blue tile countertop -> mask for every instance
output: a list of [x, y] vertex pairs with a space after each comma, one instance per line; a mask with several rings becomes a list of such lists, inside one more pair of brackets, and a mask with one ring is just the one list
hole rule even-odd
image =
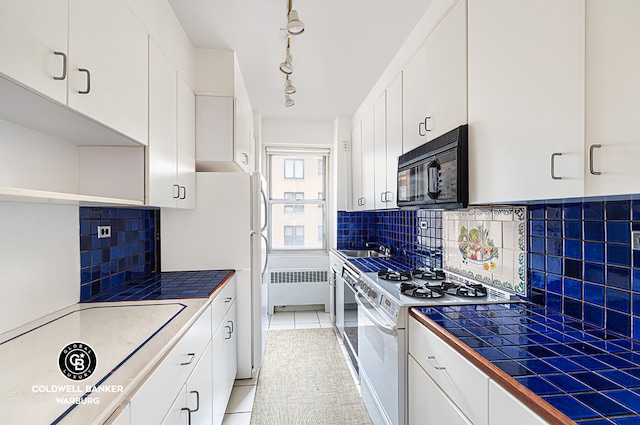
[[216, 287], [223, 283], [234, 274], [235, 270], [208, 270], [206, 271], [189, 271], [167, 272], [148, 274], [113, 288], [84, 302], [129, 301], [158, 300], [195, 298], [204, 298], [209, 297]]
[[461, 342], [578, 424], [591, 425], [616, 424], [620, 425], [640, 424], [640, 342], [541, 307], [530, 303], [413, 308], [411, 314], [432, 330], [430, 323], [421, 318], [427, 318], [455, 337], [451, 340]]

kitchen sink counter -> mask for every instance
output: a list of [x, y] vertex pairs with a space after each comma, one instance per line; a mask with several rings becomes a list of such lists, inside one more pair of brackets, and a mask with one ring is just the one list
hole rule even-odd
[[640, 342], [529, 303], [412, 308], [410, 314], [466, 358], [546, 420], [553, 424], [572, 423], [595, 425], [610, 424], [639, 424], [640, 418]]
[[[226, 270], [219, 273], [209, 272], [192, 272], [166, 275], [165, 280], [173, 282], [167, 286], [159, 285], [164, 291], [158, 291], [158, 281], [146, 290], [131, 285], [118, 295], [114, 293], [108, 299], [125, 301], [78, 303], [13, 330], [0, 335], [0, 362], [3, 374], [0, 384], [0, 409], [3, 423], [48, 424], [101, 424], [119, 407], [127, 404], [127, 400], [189, 328], [206, 310], [234, 272]], [[70, 379], [62, 374], [59, 365], [59, 357], [67, 345], [80, 342], [88, 345], [95, 354], [95, 370], [88, 378], [81, 380]], [[182, 280], [184, 284], [181, 292], [170, 292], [168, 288], [178, 289]], [[207, 275], [210, 284], [202, 284]], [[187, 288], [200, 288], [192, 293]]]

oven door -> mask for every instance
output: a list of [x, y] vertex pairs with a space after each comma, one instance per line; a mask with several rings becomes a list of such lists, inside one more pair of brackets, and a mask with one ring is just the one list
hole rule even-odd
[[358, 353], [360, 364], [360, 375], [362, 396], [374, 424], [396, 425], [400, 423], [400, 390], [399, 371], [401, 367], [399, 356], [399, 346], [401, 331], [381, 313], [364, 297], [358, 294], [356, 300], [358, 307]]
[[339, 331], [342, 337], [345, 348], [349, 356], [351, 363], [357, 377], [359, 377], [359, 359], [358, 336], [358, 319], [355, 289], [349, 285], [345, 279], [341, 277], [339, 281], [341, 288], [340, 292], [341, 298], [339, 302], [341, 306], [337, 313], [337, 320]]

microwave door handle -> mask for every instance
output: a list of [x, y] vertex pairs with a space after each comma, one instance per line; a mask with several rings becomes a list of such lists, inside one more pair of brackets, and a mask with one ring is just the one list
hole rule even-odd
[[432, 199], [437, 200], [441, 192], [438, 187], [439, 185], [439, 176], [441, 168], [440, 163], [436, 160], [432, 160], [427, 166], [427, 178], [428, 182], [427, 184], [428, 192], [428, 196]]

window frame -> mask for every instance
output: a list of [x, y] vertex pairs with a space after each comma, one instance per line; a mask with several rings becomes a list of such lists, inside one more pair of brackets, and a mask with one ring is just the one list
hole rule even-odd
[[[329, 226], [328, 219], [329, 213], [328, 209], [329, 205], [329, 200], [327, 195], [330, 185], [329, 177], [330, 157], [330, 149], [304, 148], [297, 148], [291, 149], [287, 147], [266, 147], [265, 152], [265, 167], [269, 182], [273, 181], [274, 174], [273, 157], [285, 157], [284, 160], [291, 159], [304, 161], [307, 157], [316, 157], [321, 156], [324, 163], [324, 170], [320, 177], [322, 180], [322, 188], [324, 195], [324, 199], [314, 199], [315, 197], [301, 199], [296, 201], [296, 205], [314, 205], [318, 208], [322, 209], [320, 222], [315, 222], [312, 226], [316, 224], [324, 228], [324, 237], [320, 242], [322, 247], [314, 247], [306, 248], [304, 246], [293, 246], [285, 248], [274, 248], [273, 245], [273, 210], [278, 206], [293, 205], [290, 199], [274, 199], [272, 191], [273, 184], [269, 184], [267, 198], [267, 202], [269, 210], [268, 237], [269, 242], [268, 247], [268, 252], [279, 255], [311, 255], [324, 254], [328, 253]], [[302, 180], [300, 179], [287, 179], [285, 180]]]

